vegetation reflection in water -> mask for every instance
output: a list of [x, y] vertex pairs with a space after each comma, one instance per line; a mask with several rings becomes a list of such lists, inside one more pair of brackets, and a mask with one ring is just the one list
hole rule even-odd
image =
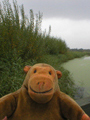
[[77, 59], [71, 60], [63, 64], [63, 67], [68, 70], [69, 70], [77, 86], [79, 86], [83, 89], [80, 89], [84, 91], [83, 93], [83, 97], [85, 97], [90, 96], [90, 57], [86, 56], [85, 57]]

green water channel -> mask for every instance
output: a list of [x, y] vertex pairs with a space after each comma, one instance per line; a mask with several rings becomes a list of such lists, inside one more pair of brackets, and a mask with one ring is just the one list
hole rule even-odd
[[69, 70], [74, 80], [76, 85], [81, 87], [84, 88], [84, 96], [82, 97], [85, 97], [90, 96], [90, 57], [86, 57], [85, 55], [85, 57], [77, 59], [71, 60], [67, 62], [62, 65], [65, 69]]

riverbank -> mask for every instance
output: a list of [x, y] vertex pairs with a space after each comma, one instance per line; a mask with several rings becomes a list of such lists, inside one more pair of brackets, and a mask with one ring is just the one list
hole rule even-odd
[[20, 8], [17, 4], [17, 2], [12, 3], [14, 8], [13, 10], [12, 5], [8, 1], [1, 4], [1, 21], [0, 28], [2, 29], [0, 39], [0, 87], [0, 97], [11, 92], [13, 92], [20, 88], [22, 84], [25, 77], [25, 75], [23, 71], [24, 66], [27, 65], [33, 65], [37, 63], [46, 63], [51, 65], [56, 69], [60, 70], [63, 74], [62, 78], [59, 80], [59, 84], [62, 91], [68, 94], [72, 97], [74, 97], [76, 91], [75, 84], [71, 76], [69, 71], [65, 70], [61, 65], [62, 63], [75, 58], [81, 57], [87, 54], [90, 54], [84, 51], [80, 52], [74, 52], [70, 51], [65, 42], [65, 41], [60, 38], [57, 38], [50, 36], [51, 29], [50, 28], [47, 35], [46, 31], [42, 32], [41, 27], [42, 19], [42, 15], [40, 12], [36, 15], [35, 16], [33, 10], [30, 10], [30, 18], [28, 19], [25, 14], [23, 4]]
[[[59, 84], [61, 91], [62, 91], [74, 98], [75, 95], [77, 90], [75, 87], [75, 84], [71, 75], [70, 76], [70, 72], [67, 70], [66, 70], [62, 67], [61, 66], [64, 61], [66, 61], [65, 57], [66, 58], [68, 58], [67, 61], [73, 57], [69, 57], [71, 56], [75, 56], [77, 52], [75, 53], [76, 52], [72, 53], [74, 52], [70, 53], [72, 52], [69, 53], [69, 52], [66, 54], [51, 55], [49, 54], [50, 55], [45, 55], [38, 61], [34, 60], [36, 59], [30, 60], [32, 59], [27, 59], [25, 62], [23, 59], [19, 58], [12, 58], [11, 61], [5, 60], [6, 59], [1, 59], [0, 64], [0, 97], [2, 97], [2, 96], [11, 92], [13, 92], [20, 88], [22, 84], [25, 77], [25, 75], [23, 71], [24, 66], [27, 65], [33, 65], [39, 62], [40, 63], [46, 63], [52, 65], [56, 70], [60, 70], [61, 71], [63, 75], [61, 79], [59, 80]], [[83, 55], [82, 53], [82, 56], [86, 54], [85, 52]], [[81, 55], [79, 52], [78, 55], [80, 54], [81, 57]]]

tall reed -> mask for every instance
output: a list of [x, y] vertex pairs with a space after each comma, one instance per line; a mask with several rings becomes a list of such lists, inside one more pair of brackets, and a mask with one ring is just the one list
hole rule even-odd
[[26, 17], [24, 10], [24, 6], [23, 5], [19, 8], [16, 1], [13, 2], [13, 9], [12, 7], [8, 0], [4, 0], [3, 3], [3, 4], [4, 5], [0, 4], [0, 15], [1, 16], [0, 25], [1, 30], [0, 33], [0, 57], [4, 57], [5, 58], [10, 59], [17, 56], [18, 57], [20, 57], [24, 59], [38, 59], [44, 54], [53, 54], [64, 53], [67, 51], [67, 47], [65, 42], [60, 39], [55, 38], [51, 37], [48, 35], [44, 35], [44, 34], [41, 29], [42, 18], [42, 14], [40, 12], [35, 16], [32, 9], [31, 11], [30, 9], [30, 19]]

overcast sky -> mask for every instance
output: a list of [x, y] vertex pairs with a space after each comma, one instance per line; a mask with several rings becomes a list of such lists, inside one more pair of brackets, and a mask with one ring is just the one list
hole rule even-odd
[[[49, 25], [51, 25], [51, 34], [52, 36], [62, 38], [67, 44], [69, 48], [79, 48], [90, 49], [90, 0], [17, 0], [18, 5], [24, 5], [26, 15], [29, 15], [29, 10], [31, 9], [33, 10], [35, 14], [39, 12], [43, 13], [42, 29], [44, 30], [45, 28], [48, 32]], [[10, 2], [14, 0], [9, 0]], [[3, 0], [0, 0], [1, 1]]]

